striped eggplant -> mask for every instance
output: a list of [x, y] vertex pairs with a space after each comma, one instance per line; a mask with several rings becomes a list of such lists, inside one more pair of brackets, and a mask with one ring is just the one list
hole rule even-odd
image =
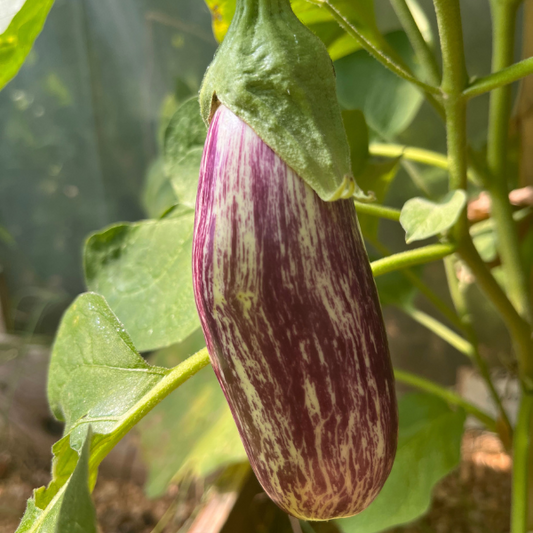
[[380, 304], [352, 202], [346, 199], [327, 203], [246, 124], [223, 104], [212, 115], [201, 165], [193, 243], [193, 273], [195, 298], [213, 367], [232, 412], [254, 472], [269, 496], [286, 512], [301, 519], [324, 520], [352, 515], [364, 510], [377, 495], [391, 470], [397, 443], [397, 411], [393, 375]]

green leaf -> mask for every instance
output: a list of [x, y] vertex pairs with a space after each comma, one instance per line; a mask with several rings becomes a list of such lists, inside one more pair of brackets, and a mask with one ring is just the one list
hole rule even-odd
[[66, 490], [64, 494], [56, 526], [56, 533], [96, 533], [97, 529], [96, 512], [91, 497], [89, 487], [89, 465], [90, 445], [92, 438], [92, 430], [90, 426], [81, 451], [78, 462], [72, 474]]
[[88, 425], [91, 424], [95, 434], [110, 434], [121, 421], [121, 417], [168, 373], [166, 369], [151, 366], [138, 354], [123, 326], [113, 313], [102, 296], [92, 293], [86, 293], [79, 296], [68, 309], [61, 322], [54, 345], [49, 369], [48, 396], [50, 406], [57, 419], [65, 421], [65, 434], [70, 433], [70, 443], [76, 450], [81, 447]]
[[[97, 527], [95, 510], [91, 499], [89, 487], [89, 466], [90, 444], [92, 437], [92, 431], [89, 427], [79, 455], [67, 445], [68, 450], [63, 450], [68, 457], [68, 474], [64, 474], [61, 485], [55, 477], [48, 489], [42, 488], [34, 491], [34, 496], [28, 500], [26, 511], [16, 532], [21, 533], [96, 533]], [[61, 455], [55, 455], [55, 467], [61, 460]], [[58, 451], [58, 447], [54, 446], [54, 453]], [[53, 474], [57, 473], [55, 468]]]
[[200, 168], [204, 145], [207, 133], [205, 125], [200, 114], [198, 97], [190, 99], [180, 106], [171, 119], [165, 133], [164, 149], [165, 167], [165, 173], [170, 178], [174, 192], [180, 205], [194, 209]]
[[87, 293], [79, 296], [69, 308], [62, 319], [52, 352], [48, 380], [48, 398], [55, 417], [65, 421], [65, 436], [53, 446], [52, 480], [48, 487], [36, 490], [18, 531], [25, 532], [54, 533], [60, 503], [70, 483], [78, 461], [78, 452], [88, 439], [89, 426], [94, 432], [91, 441], [89, 463], [89, 486], [94, 486], [99, 464], [122, 437], [167, 395], [209, 363], [207, 350], [202, 350], [171, 370], [148, 365], [136, 351], [128, 335], [101, 295]]
[[35, 40], [41, 31], [49, 11], [53, 4], [53, 0], [26, 0], [22, 7], [13, 18], [7, 28], [0, 36], [0, 90], [17, 74], [32, 47]]
[[336, 521], [344, 533], [374, 533], [388, 529], [396, 525], [409, 522], [422, 515], [428, 510], [431, 500], [431, 492], [435, 484], [457, 466], [460, 460], [460, 449], [465, 415], [462, 409], [454, 411], [442, 400], [432, 395], [420, 393], [404, 395], [399, 402], [400, 421], [398, 450], [391, 474], [376, 499], [365, 511], [353, 517]]
[[165, 172], [163, 157], [157, 157], [149, 167], [146, 175], [144, 187], [142, 195], [142, 204], [146, 213], [149, 218], [158, 218], [170, 208], [178, 203], [178, 199], [170, 181]]
[[194, 212], [185, 207], [173, 211], [171, 216], [155, 221], [117, 224], [89, 237], [86, 243], [84, 254], [84, 265], [87, 285], [89, 289], [105, 296], [109, 305], [126, 327], [136, 347], [142, 351], [157, 349], [181, 341], [198, 328], [199, 324], [192, 288], [192, 244]]
[[[398, 172], [400, 159], [391, 159], [393, 160], [377, 161], [373, 160], [369, 161], [364, 169], [356, 178], [359, 185], [364, 192], [373, 192], [378, 203], [383, 203], [390, 186]], [[380, 222], [380, 218], [362, 213], [358, 213], [358, 219], [363, 235], [371, 240], [376, 240]]]
[[360, 174], [367, 163], [369, 155], [368, 140], [368, 130], [364, 115], [360, 110], [345, 110], [341, 112], [350, 150], [351, 164], [352, 174], [356, 177]]
[[[372, 57], [364, 50], [360, 50], [335, 62], [335, 67], [337, 75], [337, 89], [339, 101], [344, 108], [362, 110], [370, 128], [386, 139], [392, 138], [407, 128], [416, 115], [423, 101], [423, 96], [418, 88], [394, 74]], [[416, 70], [415, 56], [406, 34], [402, 31], [395, 31], [385, 36], [391, 47], [395, 49], [407, 65]]]
[[[141, 443], [144, 460], [148, 467], [148, 478], [145, 489], [149, 497], [157, 497], [165, 491], [170, 481], [188, 473], [204, 476], [225, 465], [245, 461], [247, 458], [234, 421], [222, 391], [212, 369], [208, 369], [181, 387], [179, 394], [173, 395], [154, 409], [152, 413], [141, 422]], [[200, 329], [183, 343], [158, 352], [151, 361], [155, 364], [166, 366], [173, 366], [206, 344]]]
[[496, 237], [493, 226], [493, 221], [489, 219], [474, 225], [469, 229], [475, 246], [477, 250], [484, 262], [491, 262], [495, 260], [498, 254], [497, 248]]
[[[379, 295], [380, 301], [382, 306], [393, 305], [403, 308], [412, 307], [417, 290], [414, 286], [401, 271], [394, 271], [381, 276], [375, 279]], [[421, 271], [421, 267], [414, 267], [413, 270], [417, 271]]]
[[423, 240], [438, 234], [444, 232], [453, 226], [459, 217], [461, 212], [466, 204], [467, 198], [465, 191], [461, 190], [451, 191], [445, 195], [440, 203], [435, 203], [429, 200], [418, 197], [408, 200], [404, 205], [401, 211], [400, 222], [406, 233], [406, 242], [409, 243], [419, 240]]

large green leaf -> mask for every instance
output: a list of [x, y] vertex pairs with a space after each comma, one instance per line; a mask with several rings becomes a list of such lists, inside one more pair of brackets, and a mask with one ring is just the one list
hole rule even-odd
[[406, 395], [399, 401], [400, 429], [397, 455], [391, 473], [382, 490], [375, 500], [365, 511], [353, 517], [337, 521], [344, 533], [374, 533], [385, 530], [399, 524], [410, 522], [427, 511], [431, 502], [431, 492], [436, 483], [458, 465], [460, 458], [460, 448], [465, 414], [461, 409], [454, 411], [442, 400], [429, 394], [416, 393]]
[[[141, 443], [145, 462], [148, 466], [148, 479], [145, 489], [149, 497], [155, 497], [163, 493], [172, 479], [187, 473], [204, 476], [225, 465], [247, 460], [236, 426], [217, 380], [212, 369], [208, 369], [181, 387], [179, 394], [173, 395], [154, 409], [152, 413], [141, 422]], [[151, 361], [162, 366], [173, 366], [206, 344], [200, 330], [182, 343], [158, 352]]]
[[[362, 109], [369, 127], [385, 139], [392, 138], [406, 129], [416, 115], [423, 101], [423, 96], [419, 89], [391, 72], [364, 50], [360, 50], [345, 57], [335, 62], [337, 81], [338, 98], [342, 106], [348, 109]], [[396, 31], [386, 35], [386, 39], [402, 58], [406, 64], [415, 69], [415, 56], [406, 34], [402, 31]]]
[[87, 285], [89, 289], [105, 296], [107, 302], [126, 327], [136, 347], [142, 351], [157, 349], [181, 341], [199, 327], [192, 286], [192, 243], [194, 212], [186, 208], [180, 208], [164, 219], [114, 225], [89, 237], [86, 243], [84, 255], [84, 265]]
[[[25, 59], [31, 49], [36, 38], [41, 31], [49, 11], [53, 4], [53, 0], [26, 0], [22, 7], [12, 19], [8, 27], [0, 36], [0, 90], [17, 74]], [[0, 9], [6, 9], [1, 6]]]
[[71, 433], [71, 444], [78, 450], [89, 423], [96, 434], [106, 434], [112, 432], [121, 416], [161, 380], [169, 371], [165, 369], [149, 365], [137, 352], [129, 336], [102, 296], [92, 293], [87, 293], [78, 297], [64, 315], [55, 342], [49, 367], [48, 396], [50, 406], [57, 419], [65, 421], [65, 433]]
[[55, 498], [51, 502], [48, 490], [42, 489], [34, 490], [34, 496], [28, 501], [26, 511], [16, 533], [96, 533], [97, 529], [95, 509], [91, 499], [89, 487], [89, 466], [90, 444], [92, 437], [92, 432], [89, 428], [78, 458], [78, 454], [71, 449], [68, 449], [70, 474], [65, 482], [54, 494]]
[[[293, 10], [300, 20], [314, 32], [324, 43], [328, 48], [333, 59], [337, 59], [360, 48], [359, 43], [345, 33], [325, 7], [318, 5], [307, 0], [291, 0]], [[379, 49], [386, 50], [391, 56], [395, 54], [378, 30], [375, 17], [373, 0], [330, 0], [333, 5], [370, 41]], [[211, 12], [213, 21], [213, 31], [216, 39], [221, 42], [227, 32], [235, 11], [236, 0], [205, 0]]]
[[202, 351], [171, 370], [148, 365], [135, 349], [128, 335], [101, 295], [87, 293], [79, 296], [69, 308], [62, 319], [52, 352], [48, 380], [48, 394], [50, 405], [56, 417], [65, 422], [65, 435], [53, 447], [52, 480], [48, 487], [36, 490], [19, 528], [20, 532], [54, 533], [61, 501], [70, 483], [78, 461], [78, 454], [87, 438], [89, 427], [94, 431], [90, 443], [89, 474], [90, 486], [94, 485], [99, 464], [122, 437], [167, 395], [208, 363], [207, 350]]
[[198, 97], [190, 99], [180, 106], [171, 119], [165, 133], [164, 149], [165, 173], [170, 180], [175, 194], [180, 205], [194, 209], [198, 182], [199, 172], [205, 140], [207, 133], [205, 125], [200, 114]]
[[462, 190], [451, 191], [445, 195], [441, 202], [436, 203], [426, 199], [418, 197], [408, 200], [403, 206], [400, 217], [400, 222], [406, 233], [406, 242], [409, 243], [419, 240], [423, 240], [446, 231], [454, 225], [465, 205], [467, 200], [466, 193]]

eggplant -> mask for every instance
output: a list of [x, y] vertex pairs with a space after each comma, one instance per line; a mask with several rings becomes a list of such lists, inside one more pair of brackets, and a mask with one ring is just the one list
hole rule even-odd
[[193, 278], [195, 298], [212, 365], [230, 407], [252, 467], [264, 490], [279, 507], [299, 519], [322, 520], [351, 516], [365, 509], [378, 494], [392, 468], [397, 444], [398, 419], [393, 373], [378, 295], [352, 201], [325, 202], [251, 128], [224, 105], [218, 105], [210, 123], [200, 171], [193, 244]]

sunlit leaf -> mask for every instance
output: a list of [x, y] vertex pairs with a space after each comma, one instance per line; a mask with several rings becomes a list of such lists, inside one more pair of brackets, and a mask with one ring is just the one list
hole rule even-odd
[[[26, 0], [19, 11], [12, 19], [8, 27], [0, 36], [0, 90], [17, 74], [25, 59], [32, 47], [35, 40], [41, 31], [49, 11], [53, 4], [53, 0]], [[10, 12], [6, 12], [6, 17], [13, 14]], [[6, 8], [1, 7], [2, 10]]]
[[406, 233], [406, 242], [410, 243], [414, 241], [426, 239], [433, 236], [444, 232], [453, 226], [457, 220], [466, 203], [467, 198], [466, 193], [462, 190], [452, 191], [445, 195], [441, 202], [437, 203], [431, 201], [424, 198], [417, 197], [409, 200], [403, 206], [400, 217], [400, 222]]
[[92, 429], [89, 427], [78, 461], [68, 483], [67, 489], [64, 494], [56, 526], [56, 533], [96, 533], [97, 529], [96, 512], [91, 497], [89, 487], [89, 467], [90, 445], [92, 438]]
[[173, 211], [172, 215], [162, 219], [114, 225], [89, 237], [85, 245], [84, 262], [87, 285], [89, 289], [103, 295], [114, 312], [124, 324], [137, 348], [142, 351], [153, 350], [181, 341], [199, 327], [199, 322], [192, 287], [192, 243], [194, 212], [186, 207]]
[[54, 533], [62, 499], [69, 486], [78, 461], [78, 452], [88, 440], [89, 427], [94, 432], [90, 440], [89, 479], [90, 487], [94, 486], [99, 464], [122, 437], [162, 399], [175, 388], [208, 363], [207, 350], [202, 351], [172, 370], [149, 365], [136, 351], [128, 335], [101, 295], [87, 293], [79, 296], [69, 308], [62, 319], [53, 348], [48, 377], [48, 399], [54, 415], [65, 422], [65, 435], [53, 447], [52, 480], [48, 486], [36, 490], [19, 528], [19, 532]]
[[[83, 443], [79, 455], [67, 445], [68, 449], [64, 451], [68, 456], [68, 471], [63, 472], [63, 480], [59, 485], [59, 478], [55, 478], [47, 489], [42, 488], [34, 491], [34, 496], [28, 500], [26, 511], [16, 532], [17, 533], [96, 533], [97, 529], [95, 509], [91, 499], [89, 487], [89, 467], [90, 445], [92, 438], [92, 431], [89, 429]], [[55, 447], [55, 467], [63, 458]]]

